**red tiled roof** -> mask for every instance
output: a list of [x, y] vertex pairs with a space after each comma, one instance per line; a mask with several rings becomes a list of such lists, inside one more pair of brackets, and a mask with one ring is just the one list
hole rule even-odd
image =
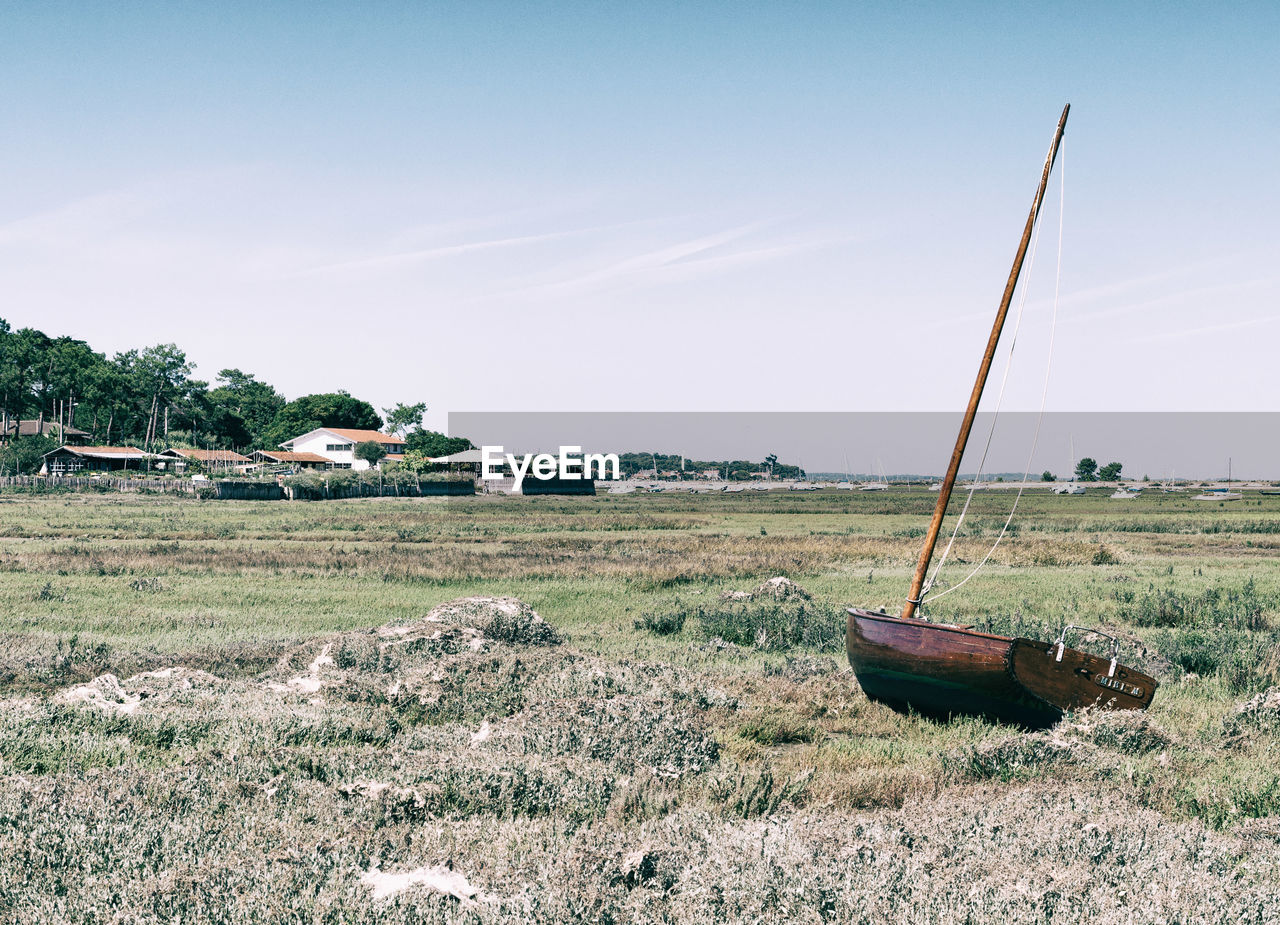
[[163, 455], [173, 454], [185, 458], [208, 462], [250, 462], [249, 458], [230, 450], [211, 450], [184, 448], [172, 448], [165, 451]]
[[404, 440], [394, 435], [373, 430], [326, 428], [321, 429], [356, 442], [364, 442], [371, 441], [384, 444], [404, 444]]

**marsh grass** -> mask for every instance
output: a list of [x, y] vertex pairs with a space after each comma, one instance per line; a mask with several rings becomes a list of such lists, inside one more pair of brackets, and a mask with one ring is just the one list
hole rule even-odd
[[[977, 720], [933, 721], [868, 702], [842, 667], [843, 607], [898, 605], [932, 499], [921, 492], [864, 497], [818, 492], [811, 495], [349, 501], [303, 504], [80, 496], [0, 497], [0, 909], [26, 922], [88, 921], [107, 899], [140, 921], [674, 921], [1268, 921], [1280, 872], [1280, 769], [1275, 760], [1280, 727], [1269, 709], [1236, 710], [1279, 683], [1280, 561], [1266, 545], [1280, 503], [1207, 512], [1177, 498], [1146, 499], [1119, 518], [1104, 500], [1028, 495], [1023, 530], [1007, 539], [987, 570], [932, 614], [1004, 633], [1052, 639], [1066, 622], [1104, 624], [1162, 683], [1149, 715], [1073, 715], [1049, 732], [1029, 736]], [[357, 879], [374, 864], [397, 871], [450, 861], [496, 900], [473, 908], [422, 887], [377, 904]], [[988, 493], [956, 546], [953, 582], [988, 549], [1008, 499]], [[442, 623], [420, 623], [439, 603], [466, 595], [517, 596], [547, 623], [454, 610]], [[110, 672], [141, 697], [132, 715], [65, 700], [60, 693]], [[719, 600], [778, 574], [802, 581], [810, 600]], [[332, 659], [315, 694], [288, 685], [309, 673], [324, 645]], [[375, 627], [427, 627], [388, 649]], [[129, 680], [177, 664], [188, 674]]]

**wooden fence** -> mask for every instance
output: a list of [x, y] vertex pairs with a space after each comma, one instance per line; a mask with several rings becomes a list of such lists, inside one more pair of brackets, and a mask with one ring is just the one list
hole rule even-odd
[[152, 479], [103, 477], [12, 476], [0, 478], [0, 490], [7, 487], [40, 491], [135, 491], [166, 492], [192, 494], [201, 483], [194, 483], [188, 479]]
[[385, 497], [468, 496], [475, 494], [475, 482], [469, 479], [447, 481], [427, 480], [407, 485], [391, 483], [375, 484], [368, 482], [353, 482], [330, 484], [284, 486], [284, 497], [292, 500], [334, 500], [346, 498]]
[[218, 481], [199, 483], [211, 487], [216, 493], [216, 498], [220, 500], [280, 500], [286, 497], [285, 490], [275, 481], [238, 481], [220, 480]]
[[382, 485], [364, 482], [306, 487], [285, 487], [274, 481], [230, 480], [151, 479], [98, 477], [15, 476], [0, 478], [0, 492], [7, 488], [30, 492], [150, 492], [193, 495], [222, 500], [330, 500], [344, 498], [375, 497], [467, 496], [475, 494], [475, 483], [469, 479], [445, 481], [426, 480], [414, 485], [387, 483]]

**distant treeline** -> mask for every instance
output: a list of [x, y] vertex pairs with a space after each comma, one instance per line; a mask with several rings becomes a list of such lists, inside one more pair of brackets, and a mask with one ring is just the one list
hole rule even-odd
[[776, 455], [771, 454], [762, 461], [732, 460], [698, 460], [675, 454], [640, 452], [619, 453], [620, 467], [623, 477], [630, 477], [642, 472], [655, 470], [655, 461], [658, 473], [680, 473], [691, 478], [714, 470], [719, 478], [734, 480], [758, 479], [761, 473], [779, 479], [794, 479], [803, 477], [805, 473], [800, 467], [778, 462]]
[[[436, 457], [471, 447], [469, 440], [449, 437], [420, 428], [426, 403], [399, 404], [380, 415], [371, 404], [342, 391], [308, 395], [289, 401], [272, 385], [236, 368], [219, 370], [214, 384], [193, 377], [194, 365], [175, 343], [122, 351], [111, 357], [72, 337], [52, 337], [30, 327], [14, 331], [8, 322], [0, 318], [0, 421], [10, 426], [20, 420], [34, 420], [89, 432], [91, 444], [134, 445], [149, 452], [172, 446], [231, 449], [243, 452], [277, 447], [279, 443], [321, 426], [380, 430], [388, 426], [405, 437], [408, 449]], [[58, 444], [55, 436], [11, 441], [0, 458], [0, 472], [30, 471], [31, 461]]]

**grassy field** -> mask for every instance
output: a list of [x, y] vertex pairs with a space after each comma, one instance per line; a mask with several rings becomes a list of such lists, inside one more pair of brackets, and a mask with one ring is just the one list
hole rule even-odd
[[[319, 503], [223, 502], [103, 495], [0, 496], [0, 920], [43, 922], [797, 921], [1272, 922], [1280, 889], [1280, 696], [1265, 698], [1280, 678], [1280, 496], [1217, 504], [1161, 493], [1123, 504], [1098, 496], [1024, 495], [1017, 522], [982, 573], [930, 612], [997, 631], [1053, 638], [1065, 622], [1104, 626], [1124, 635], [1123, 657], [1162, 681], [1149, 715], [1076, 715], [1034, 736], [972, 719], [942, 723], [897, 714], [863, 697], [843, 658], [844, 606], [899, 607], [935, 496], [922, 492], [373, 500]], [[1012, 500], [1005, 492], [978, 492], [941, 587], [959, 581], [990, 547]], [[516, 597], [540, 614], [479, 604], [423, 618], [439, 604], [466, 596]], [[807, 595], [724, 600], [777, 575], [798, 582]]]

